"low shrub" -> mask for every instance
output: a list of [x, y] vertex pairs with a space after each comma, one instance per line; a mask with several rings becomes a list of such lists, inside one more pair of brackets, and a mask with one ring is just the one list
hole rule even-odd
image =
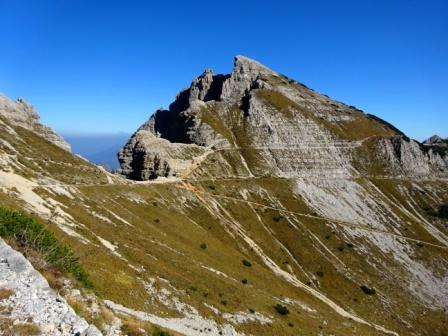
[[155, 327], [154, 327], [152, 331], [152, 336], [171, 336], [171, 333], [168, 332], [160, 329], [161, 328]]
[[437, 217], [444, 219], [448, 219], [448, 204], [443, 204], [436, 209], [429, 207], [424, 208], [425, 213], [430, 216]]
[[438, 217], [448, 219], [448, 204], [443, 204], [443, 205], [439, 207], [438, 213]]
[[276, 304], [274, 307], [275, 310], [281, 315], [288, 315], [290, 313], [288, 308], [280, 304]]
[[273, 216], [273, 220], [276, 222], [277, 222], [281, 221], [284, 217], [281, 215], [275, 215], [277, 216]]
[[23, 213], [3, 208], [0, 208], [0, 237], [11, 239], [17, 244], [19, 248], [25, 251], [31, 249], [31, 251], [38, 252], [46, 262], [55, 267], [72, 274], [78, 280], [87, 288], [93, 288], [93, 284], [89, 278], [88, 274], [79, 263], [77, 258], [70, 248], [60, 242], [56, 237], [53, 232], [49, 231], [44, 225], [32, 217]]
[[247, 267], [251, 267], [252, 265], [253, 264], [249, 261], [245, 259], [242, 260], [243, 265]]
[[366, 294], [368, 295], [372, 295], [376, 294], [376, 290], [373, 288], [369, 287], [365, 285], [361, 285], [363, 286], [360, 286], [361, 290]]

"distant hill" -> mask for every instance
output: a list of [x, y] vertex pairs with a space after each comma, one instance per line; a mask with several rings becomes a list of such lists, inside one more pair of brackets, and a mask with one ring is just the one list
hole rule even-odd
[[130, 135], [126, 133], [98, 134], [67, 134], [63, 134], [64, 139], [71, 145], [73, 153], [81, 155], [93, 163], [102, 165], [112, 169], [118, 168], [117, 153], [121, 147], [125, 144]]

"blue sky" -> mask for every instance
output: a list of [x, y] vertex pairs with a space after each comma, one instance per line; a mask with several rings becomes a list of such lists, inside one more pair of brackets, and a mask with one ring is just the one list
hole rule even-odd
[[206, 68], [212, 68], [219, 73], [228, 73], [231, 69], [234, 55], [241, 54], [254, 58], [274, 69], [336, 99], [358, 107], [391, 122], [410, 136], [420, 140], [435, 133], [448, 137], [448, 1], [379, 0], [321, 1], [248, 0], [204, 1], [18, 0], [0, 0], [0, 39], [2, 47], [0, 53], [0, 91], [13, 98], [23, 97], [36, 106], [44, 122], [62, 132], [88, 133], [133, 132], [158, 107], [168, 105], [179, 90], [187, 85]]

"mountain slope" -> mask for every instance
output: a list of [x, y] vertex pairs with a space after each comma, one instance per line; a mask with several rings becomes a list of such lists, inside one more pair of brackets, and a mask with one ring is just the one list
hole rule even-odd
[[[291, 335], [322, 334], [345, 335], [443, 335], [447, 324], [448, 292], [448, 227], [442, 209], [448, 203], [446, 169], [432, 151], [425, 151], [387, 124], [342, 104], [333, 102], [249, 59], [239, 57], [231, 76], [213, 75], [209, 70], [179, 96], [169, 110], [159, 112], [140, 128], [121, 152], [122, 172], [136, 181], [109, 174], [6, 119], [0, 123], [2, 143], [1, 147], [0, 196], [2, 205], [34, 213], [76, 252], [95, 286], [98, 303], [115, 314], [126, 333], [126, 318], [132, 316], [185, 335]], [[100, 329], [111, 330], [111, 323], [98, 323]], [[246, 88], [255, 81], [264, 88]], [[339, 112], [330, 104], [338, 104]], [[302, 93], [304, 101], [297, 100]]]
[[196, 169], [194, 176], [208, 175], [216, 177], [247, 176], [268, 176], [289, 177], [330, 175], [343, 177], [370, 176], [447, 176], [448, 156], [441, 157], [437, 152], [422, 150], [417, 142], [411, 140], [391, 125], [373, 116], [319, 94], [294, 81], [278, 74], [255, 61], [237, 55], [231, 75], [215, 75], [209, 70], [194, 80], [189, 88], [181, 92], [167, 110], [159, 110], [144, 124], [136, 132], [119, 154], [122, 174], [137, 180], [166, 176], [188, 174], [199, 160], [203, 163], [203, 156], [214, 158], [214, 168]]

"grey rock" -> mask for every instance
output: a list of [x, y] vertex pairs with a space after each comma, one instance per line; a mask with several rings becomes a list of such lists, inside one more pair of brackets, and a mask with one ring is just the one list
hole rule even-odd
[[80, 334], [80, 336], [101, 336], [102, 334], [94, 325], [90, 325], [87, 329]]
[[59, 336], [72, 335], [76, 334], [98, 336], [102, 334], [97, 329], [91, 326], [83, 319], [79, 317], [69, 305], [50, 288], [45, 278], [38, 272], [33, 267], [27, 259], [21, 254], [13, 249], [0, 238], [0, 258], [8, 261], [0, 264], [0, 288], [10, 288], [13, 292], [12, 296], [0, 302], [0, 306], [7, 307], [11, 312], [9, 317], [19, 322], [24, 322], [31, 318], [35, 324], [39, 326], [43, 335]]
[[[190, 87], [180, 92], [167, 110], [159, 109], [142, 125], [118, 154], [122, 174], [132, 179], [144, 180], [177, 175], [188, 176], [194, 170], [196, 175], [204, 174], [216, 177], [243, 176], [262, 176], [267, 175], [285, 177], [318, 176], [342, 176], [349, 177], [369, 170], [367, 166], [372, 162], [359, 156], [365, 142], [372, 138], [376, 139], [375, 156], [384, 162], [388, 174], [396, 176], [424, 176], [446, 174], [448, 169], [446, 157], [437, 150], [427, 148], [412, 140], [408, 140], [394, 127], [355, 108], [332, 100], [328, 97], [317, 93], [303, 85], [271, 70], [258, 62], [243, 56], [236, 56], [231, 75], [216, 75], [209, 69], [192, 81]], [[216, 163], [196, 170], [197, 162], [207, 162], [203, 157], [211, 152]], [[358, 131], [359, 123], [363, 127]]]
[[32, 105], [28, 103], [22, 98], [13, 101], [0, 93], [0, 116], [15, 125], [23, 127], [34, 132], [42, 137], [67, 151], [71, 151], [70, 145], [59, 135], [54, 130], [49, 127], [42, 125], [38, 114]]

